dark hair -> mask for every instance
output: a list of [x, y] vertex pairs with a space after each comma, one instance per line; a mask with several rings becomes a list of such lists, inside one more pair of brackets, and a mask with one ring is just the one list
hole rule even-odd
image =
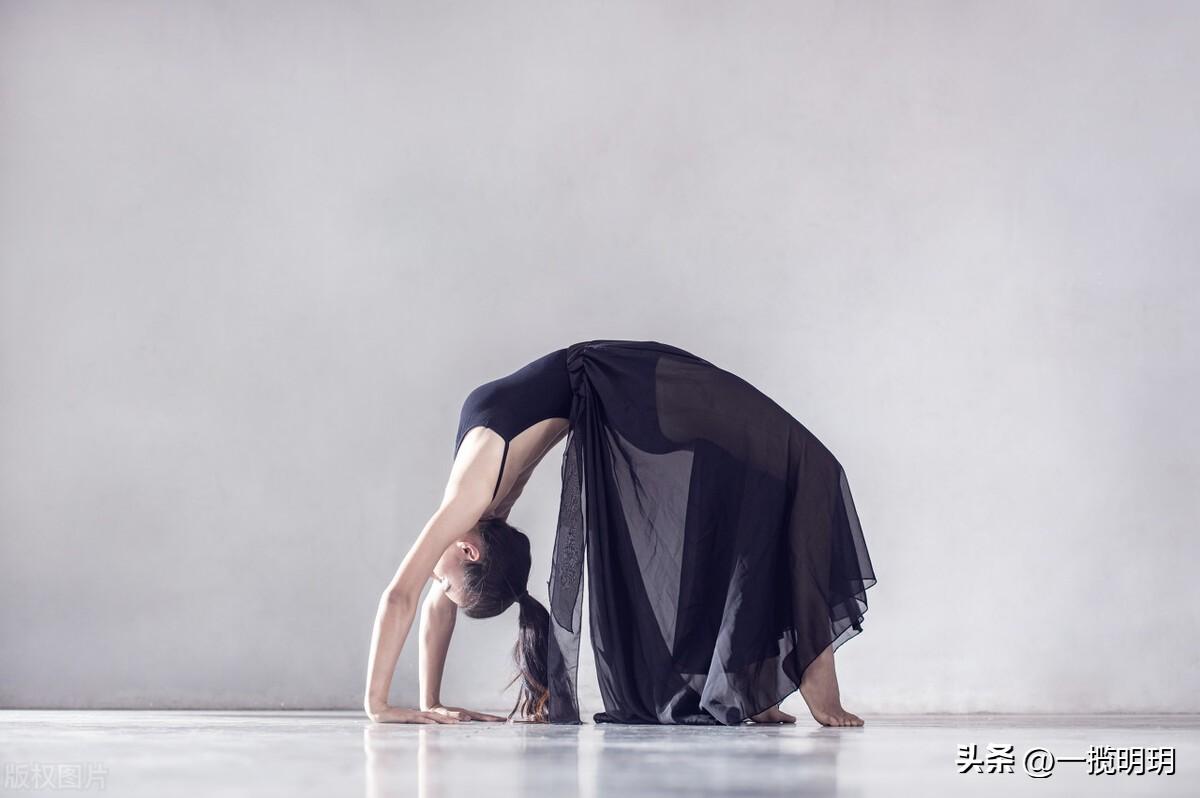
[[472, 618], [487, 618], [499, 615], [515, 601], [519, 603], [519, 631], [514, 653], [517, 673], [509, 685], [521, 679], [521, 686], [516, 705], [509, 714], [509, 718], [519, 711], [528, 720], [546, 723], [549, 694], [547, 683], [547, 655], [549, 615], [543, 605], [525, 591], [531, 564], [530, 542], [527, 536], [504, 521], [496, 518], [481, 520], [477, 526], [482, 542], [480, 560], [463, 562], [465, 599], [461, 603], [464, 614]]

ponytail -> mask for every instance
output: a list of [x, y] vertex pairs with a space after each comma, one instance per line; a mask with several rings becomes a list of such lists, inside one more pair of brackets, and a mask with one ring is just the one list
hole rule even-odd
[[463, 562], [463, 588], [465, 595], [459, 605], [466, 616], [474, 618], [486, 618], [498, 616], [515, 602], [519, 605], [519, 629], [517, 641], [513, 651], [517, 672], [508, 686], [520, 680], [521, 685], [516, 705], [508, 717], [520, 712], [525, 720], [542, 723], [548, 722], [548, 647], [550, 620], [549, 612], [526, 591], [531, 562], [529, 538], [502, 519], [491, 518], [479, 522], [477, 526], [483, 550], [481, 560]]
[[514, 659], [518, 671], [509, 685], [521, 679], [521, 686], [516, 704], [508, 716], [510, 720], [518, 711], [530, 722], [547, 723], [549, 697], [547, 669], [549, 614], [540, 602], [526, 592], [518, 598], [519, 610], [519, 628], [518, 639], [514, 647]]

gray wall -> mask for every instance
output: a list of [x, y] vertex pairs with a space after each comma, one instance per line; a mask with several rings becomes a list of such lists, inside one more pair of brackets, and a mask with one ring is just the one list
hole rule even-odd
[[[379, 593], [438, 501], [449, 469], [457, 412], [467, 390], [562, 345], [589, 338], [657, 339], [687, 348], [747, 378], [802, 419], [845, 463], [879, 577], [863, 632], [837, 656], [847, 706], [855, 712], [1200, 710], [1198, 540], [1198, 287], [1200, 7], [1193, 3], [796, 3], [4, 2], [0, 10], [0, 702], [2, 707], [359, 707], [373, 613]], [[516, 620], [514, 610], [497, 620], [460, 622], [447, 675], [447, 700], [501, 708]], [[549, 455], [511, 518], [536, 540], [535, 594], [545, 596], [562, 445]], [[416, 701], [414, 638], [398, 666], [395, 699]], [[585, 711], [600, 710], [593, 672], [584, 673]]]

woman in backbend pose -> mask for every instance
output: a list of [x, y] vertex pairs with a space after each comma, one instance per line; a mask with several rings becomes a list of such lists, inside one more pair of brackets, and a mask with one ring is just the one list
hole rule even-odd
[[[513, 713], [530, 722], [579, 723], [576, 676], [586, 555], [593, 650], [604, 708], [595, 722], [711, 724], [795, 722], [777, 704], [798, 689], [816, 721], [829, 726], [862, 726], [863, 720], [841, 707], [833, 651], [859, 632], [867, 606], [865, 591], [876, 582], [845, 472], [830, 451], [794, 417], [748, 382], [682, 349], [653, 341], [592, 340], [556, 350], [473, 390], [462, 405], [450, 477], [441, 504], [418, 536], [380, 600], [369, 657], [365, 710], [374, 721], [430, 723], [505, 719], [440, 703], [441, 672], [458, 609], [476, 619], [498, 615], [515, 602], [519, 607], [519, 636], [515, 651], [520, 691]], [[548, 591], [549, 610], [527, 592], [531, 541], [506, 520], [537, 462], [564, 436], [563, 483]], [[420, 609], [420, 710], [389, 705], [391, 676], [429, 578], [434, 582]]]

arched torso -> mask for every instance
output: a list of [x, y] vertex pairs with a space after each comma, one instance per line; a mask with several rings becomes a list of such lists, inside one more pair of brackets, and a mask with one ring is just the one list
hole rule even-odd
[[[505, 518], [537, 463], [568, 431], [573, 400], [572, 387], [567, 365], [569, 347], [564, 347], [537, 358], [512, 372], [479, 385], [468, 394], [461, 408], [455, 444], [455, 478], [481, 479], [484, 473], [491, 482], [491, 501], [483, 516]], [[489, 449], [481, 459], [479, 446]], [[458, 465], [460, 459], [471, 465]], [[465, 474], [466, 469], [480, 474]]]

